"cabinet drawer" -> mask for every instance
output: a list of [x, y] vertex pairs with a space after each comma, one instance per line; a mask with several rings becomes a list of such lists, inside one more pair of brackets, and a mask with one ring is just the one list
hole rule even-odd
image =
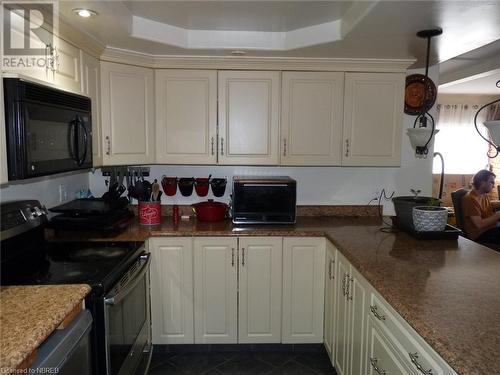
[[369, 375], [396, 374], [412, 374], [411, 370], [406, 365], [400, 358], [397, 352], [387, 338], [383, 334], [377, 324], [373, 321], [377, 319], [370, 316], [368, 320], [368, 356], [367, 371]]
[[369, 313], [374, 322], [378, 325], [383, 333], [392, 343], [396, 350], [404, 360], [413, 373], [418, 375], [425, 374], [434, 375], [443, 374], [447, 375], [451, 373], [444, 362], [423, 339], [417, 340], [418, 334], [405, 322], [403, 318], [399, 317], [386, 302], [372, 291], [370, 300]]

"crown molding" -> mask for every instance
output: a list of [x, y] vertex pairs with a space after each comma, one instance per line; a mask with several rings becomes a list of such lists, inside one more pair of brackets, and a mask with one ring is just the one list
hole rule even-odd
[[286, 70], [309, 71], [339, 71], [362, 72], [403, 72], [417, 60], [413, 59], [400, 59], [322, 58], [280, 57], [215, 56], [153, 55], [110, 47], [107, 47], [100, 57], [101, 61], [113, 62], [158, 69], [164, 68], [181, 69], [214, 69], [243, 70], [247, 69], [256, 70]]
[[99, 59], [101, 55], [105, 49], [105, 45], [90, 35], [74, 27], [60, 16], [59, 23], [59, 28], [57, 34], [57, 36], [74, 45], [96, 58]]

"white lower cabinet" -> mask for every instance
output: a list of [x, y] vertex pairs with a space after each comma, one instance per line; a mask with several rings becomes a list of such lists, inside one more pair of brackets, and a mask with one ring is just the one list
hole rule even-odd
[[191, 237], [172, 238], [168, 237], [157, 237], [150, 239], [149, 246], [152, 257], [150, 274], [151, 282], [152, 339], [153, 344], [194, 344], [193, 275], [193, 245]]
[[336, 371], [339, 375], [352, 374], [364, 374], [366, 344], [366, 308], [368, 296], [368, 285], [361, 276], [339, 252], [337, 252], [337, 265], [336, 274], [338, 279], [336, 286], [335, 326], [337, 327], [334, 337], [334, 359]]
[[281, 308], [282, 288], [282, 237], [239, 237], [239, 293], [238, 316], [238, 343], [281, 343], [281, 318], [282, 312]]
[[283, 298], [282, 343], [323, 343], [324, 292], [325, 256], [325, 238], [306, 237], [302, 238], [294, 237], [284, 237], [283, 242]]
[[370, 375], [393, 374], [398, 374], [402, 375], [411, 373], [407, 367], [401, 362], [398, 355], [393, 347], [374, 322], [372, 317], [369, 317], [368, 322], [368, 367], [366, 373]]
[[368, 314], [376, 327], [391, 344], [398, 356], [400, 363], [410, 369], [410, 374], [418, 374], [447, 375], [455, 373], [446, 363], [408, 324], [405, 320], [401, 317], [374, 291], [370, 292], [370, 301], [368, 309]]
[[200, 237], [194, 239], [194, 296], [195, 312], [194, 316], [195, 332], [195, 343], [237, 343], [237, 269], [238, 265], [237, 254], [237, 238], [213, 237]]
[[334, 333], [336, 329], [335, 322], [335, 291], [336, 275], [335, 271], [336, 269], [335, 265], [336, 261], [336, 248], [328, 241], [326, 241], [325, 287], [325, 303], [324, 326], [324, 346], [333, 364], [334, 354]]
[[[445, 375], [456, 374], [446, 363], [373, 288], [347, 260], [340, 252], [336, 251], [334, 310], [332, 323], [328, 323], [327, 319], [331, 320], [328, 304], [325, 309], [325, 330], [333, 330], [333, 344], [329, 343], [329, 332], [325, 331], [325, 348], [333, 353], [333, 361], [336, 372], [340, 375], [365, 375], [396, 374], [401, 375], [410, 374], [415, 375], [422, 374]], [[327, 248], [334, 246], [327, 243]], [[327, 259], [334, 256], [327, 254]]]
[[281, 301], [282, 237], [276, 237], [212, 238], [201, 237], [194, 239], [195, 301], [195, 343], [281, 343]]

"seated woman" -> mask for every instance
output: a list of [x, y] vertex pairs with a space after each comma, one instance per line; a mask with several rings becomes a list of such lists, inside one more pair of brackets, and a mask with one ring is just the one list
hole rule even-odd
[[472, 182], [473, 186], [472, 190], [465, 195], [462, 199], [462, 205], [464, 224], [465, 230], [469, 238], [478, 242], [489, 243], [496, 243], [500, 244], [500, 212], [494, 212], [494, 208], [500, 208], [500, 201], [491, 201], [488, 195], [494, 187], [496, 175], [488, 170], [482, 170], [474, 175]]

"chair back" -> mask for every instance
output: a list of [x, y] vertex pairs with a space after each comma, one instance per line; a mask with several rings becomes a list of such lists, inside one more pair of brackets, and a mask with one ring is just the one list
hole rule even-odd
[[466, 235], [467, 237], [467, 233], [465, 232], [464, 225], [462, 205], [462, 200], [463, 196], [469, 192], [469, 190], [464, 188], [461, 188], [451, 193], [451, 196], [454, 208], [455, 216], [456, 223], [458, 228], [462, 230], [465, 236]]

